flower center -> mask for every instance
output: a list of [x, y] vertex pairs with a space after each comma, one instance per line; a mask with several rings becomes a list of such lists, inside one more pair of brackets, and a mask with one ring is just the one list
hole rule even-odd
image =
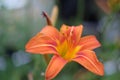
[[75, 57], [77, 52], [80, 50], [81, 46], [75, 46], [72, 41], [71, 43], [69, 40], [69, 42], [66, 40], [65, 39], [63, 43], [58, 43], [57, 50], [61, 57], [62, 57], [67, 60], [70, 60]]

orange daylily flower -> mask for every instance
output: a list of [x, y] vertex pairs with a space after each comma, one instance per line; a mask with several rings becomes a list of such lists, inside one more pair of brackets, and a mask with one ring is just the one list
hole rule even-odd
[[50, 80], [54, 78], [68, 62], [73, 61], [74, 61], [80, 64], [90, 71], [98, 75], [104, 75], [104, 68], [102, 63], [98, 61], [98, 60], [94, 51], [92, 50], [100, 46], [100, 44], [96, 38], [95, 36], [91, 35], [83, 37], [81, 37], [82, 32], [83, 28], [83, 26], [82, 25], [76, 26], [71, 26], [71, 27], [66, 25], [62, 25], [62, 26], [59, 32], [55, 27], [49, 26], [44, 27], [41, 31], [28, 42], [26, 46], [26, 51], [31, 53], [38, 54], [53, 54], [53, 56], [46, 70], [45, 77], [46, 80]]

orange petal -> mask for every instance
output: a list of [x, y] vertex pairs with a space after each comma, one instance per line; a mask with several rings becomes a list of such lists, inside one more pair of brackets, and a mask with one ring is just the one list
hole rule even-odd
[[83, 27], [82, 25], [76, 26], [68, 26], [64, 24], [63, 24], [60, 30], [61, 33], [65, 35], [64, 36], [69, 38], [75, 41], [76, 42], [78, 42], [80, 39], [82, 33]]
[[83, 46], [82, 47], [81, 50], [85, 50], [86, 49], [91, 50], [101, 46], [101, 45], [98, 41], [95, 36], [91, 35], [90, 36], [86, 36], [81, 38], [80, 41], [79, 45]]
[[63, 24], [60, 29], [60, 32], [63, 33], [64, 33], [68, 30], [69, 26], [68, 26], [64, 24]]
[[[69, 34], [70, 33], [74, 31], [75, 35], [79, 36], [80, 37], [82, 33], [83, 27], [82, 25], [76, 26], [68, 26], [64, 24], [63, 24], [60, 30], [61, 33], [67, 33], [65, 32], [69, 30]], [[74, 27], [74, 28], [73, 29], [73, 27]]]
[[51, 47], [53, 46], [49, 45], [37, 45], [35, 46], [34, 46], [30, 48], [26, 49], [26, 52], [37, 54], [56, 54], [56, 50]]
[[66, 61], [62, 58], [56, 55], [54, 56], [53, 56], [47, 68], [45, 75], [46, 80], [50, 80], [54, 78], [61, 70], [65, 65], [67, 62], [68, 61]]
[[78, 56], [74, 59], [72, 60], [78, 62], [80, 64], [90, 71], [98, 75], [102, 75], [100, 76], [104, 75], [104, 68], [102, 63], [98, 61], [97, 57], [96, 56], [94, 51], [87, 50], [80, 52]]
[[74, 27], [73, 35], [72, 38], [75, 39], [75, 37], [77, 42], [80, 38], [83, 30], [83, 26], [81, 25]]
[[54, 39], [58, 39], [59, 37], [59, 32], [55, 27], [51, 26], [47, 26], [43, 28], [40, 33], [44, 33], [43, 34], [50, 37], [54, 40]]
[[42, 54], [51, 53], [56, 53], [55, 49], [56, 49], [55, 45], [57, 44], [55, 42], [50, 39], [52, 38], [49, 38], [49, 37], [42, 34], [43, 33], [39, 33], [31, 39], [26, 45], [25, 48], [26, 46], [26, 51], [32, 53], [38, 53]]
[[75, 28], [76, 36], [77, 34], [80, 38], [83, 30], [83, 26], [81, 25], [77, 26]]

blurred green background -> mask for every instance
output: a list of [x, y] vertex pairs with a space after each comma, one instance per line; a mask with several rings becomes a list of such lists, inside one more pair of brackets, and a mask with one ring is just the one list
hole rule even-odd
[[25, 46], [28, 40], [34, 35], [38, 32], [39, 32], [41, 28], [45, 26], [46, 24], [45, 18], [41, 15], [42, 11], [44, 11], [48, 13], [48, 15], [51, 15], [51, 12], [55, 4], [56, 5], [57, 5], [59, 9], [59, 13], [58, 18], [56, 24], [56, 28], [57, 26], [58, 30], [63, 23], [69, 25], [77, 25], [82, 24], [84, 25], [84, 29], [83, 34], [84, 35], [92, 34], [97, 36], [98, 40], [101, 42], [102, 46], [99, 48], [95, 50], [100, 61], [103, 62], [105, 70], [105, 75], [101, 77], [94, 74], [88, 71], [77, 63], [72, 62], [66, 65], [64, 68], [53, 80], [119, 80], [120, 78], [120, 1], [118, 0], [0, 0], [0, 80], [44, 80], [44, 73], [47, 66], [42, 56], [43, 55], [37, 55], [29, 54], [25, 52]]

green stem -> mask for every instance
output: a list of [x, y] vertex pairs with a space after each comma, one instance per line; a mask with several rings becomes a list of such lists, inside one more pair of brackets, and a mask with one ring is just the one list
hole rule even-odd
[[50, 59], [49, 55], [46, 54], [44, 55], [43, 56], [47, 64], [49, 63]]

